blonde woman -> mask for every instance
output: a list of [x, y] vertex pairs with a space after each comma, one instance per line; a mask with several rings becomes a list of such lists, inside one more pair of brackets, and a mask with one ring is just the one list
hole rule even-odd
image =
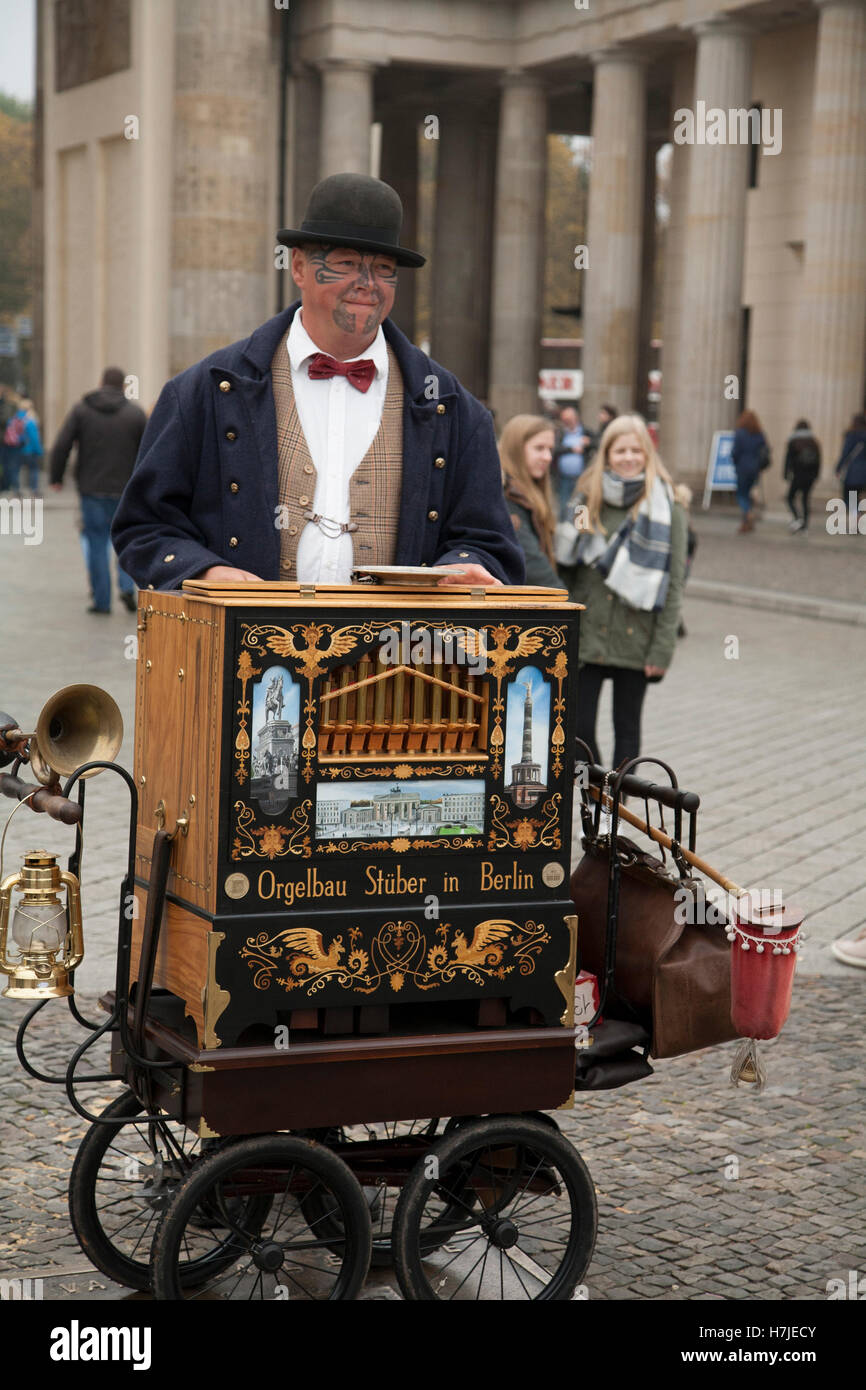
[[661, 680], [670, 664], [676, 644], [687, 550], [687, 519], [683, 507], [674, 499], [672, 480], [656, 452], [643, 419], [637, 415], [620, 415], [605, 427], [595, 459], [580, 477], [574, 498], [576, 526], [581, 533], [577, 565], [564, 574], [572, 599], [587, 606], [581, 620], [577, 732], [599, 759], [595, 736], [598, 701], [604, 679], [613, 681], [614, 767], [639, 754], [641, 713], [647, 682]]
[[550, 421], [538, 416], [524, 414], [513, 417], [505, 426], [499, 441], [499, 454], [502, 467], [504, 494], [517, 539], [523, 550], [526, 564], [526, 584], [562, 588], [562, 583], [556, 573], [553, 550], [554, 525], [557, 517], [550, 476], [556, 434]]

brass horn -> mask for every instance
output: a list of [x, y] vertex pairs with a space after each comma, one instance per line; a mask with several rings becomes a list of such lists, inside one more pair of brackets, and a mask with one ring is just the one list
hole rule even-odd
[[[48, 785], [55, 783], [60, 775], [69, 775], [84, 763], [91, 761], [113, 761], [121, 746], [123, 738], [123, 723], [121, 713], [114, 699], [99, 687], [80, 684], [63, 688], [49, 699], [38, 717], [35, 736], [30, 739], [29, 760], [34, 775], [40, 783]], [[94, 776], [101, 769], [95, 769], [84, 776]]]

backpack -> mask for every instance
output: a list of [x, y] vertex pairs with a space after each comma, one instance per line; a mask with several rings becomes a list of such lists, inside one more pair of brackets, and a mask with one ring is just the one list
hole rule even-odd
[[802, 467], [806, 467], [810, 468], [818, 465], [820, 461], [818, 448], [813, 438], [808, 438], [798, 442], [796, 453], [796, 462]]
[[7, 447], [17, 448], [22, 446], [23, 442], [26, 425], [26, 417], [19, 415], [15, 415], [9, 422], [6, 427], [3, 438], [4, 445]]

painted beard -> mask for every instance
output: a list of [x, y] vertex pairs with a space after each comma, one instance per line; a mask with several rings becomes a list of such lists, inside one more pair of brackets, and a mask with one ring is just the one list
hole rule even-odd
[[351, 303], [339, 303], [333, 313], [334, 322], [342, 331], [355, 335], [364, 335], [374, 332], [379, 325], [381, 316], [382, 304], [381, 299], [377, 306], [358, 305]]

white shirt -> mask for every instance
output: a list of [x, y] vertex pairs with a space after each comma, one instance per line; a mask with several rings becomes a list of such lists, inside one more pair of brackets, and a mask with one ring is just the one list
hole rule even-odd
[[[293, 318], [286, 340], [294, 394], [300, 423], [318, 477], [311, 511], [338, 523], [349, 523], [349, 481], [367, 452], [379, 428], [387, 389], [388, 369], [387, 347], [381, 325], [371, 345], [355, 360], [373, 359], [377, 372], [366, 393], [355, 389], [343, 375], [312, 381], [307, 374], [311, 357], [322, 350], [315, 344], [303, 326], [300, 308]], [[307, 523], [299, 538], [296, 569], [298, 582], [349, 583], [354, 565], [352, 534], [344, 532], [334, 538], [326, 536], [316, 524]]]

